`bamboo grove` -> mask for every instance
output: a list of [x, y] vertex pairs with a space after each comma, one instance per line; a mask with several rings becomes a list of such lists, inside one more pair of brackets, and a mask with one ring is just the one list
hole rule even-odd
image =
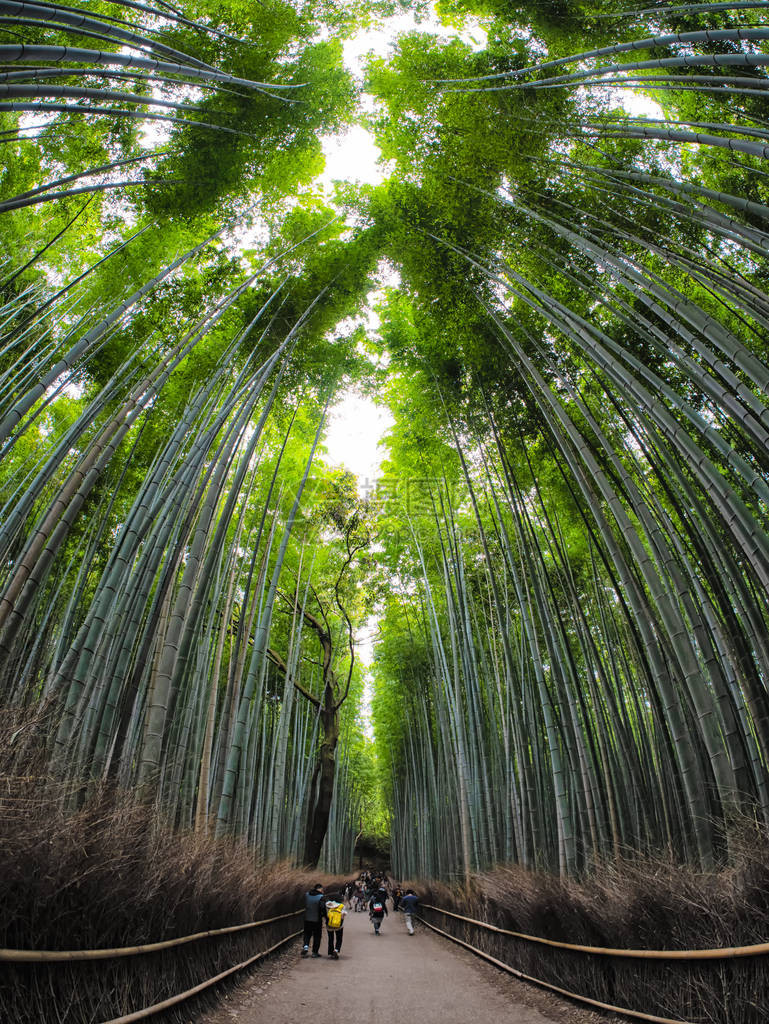
[[[731, 830], [747, 814], [769, 824], [769, 533], [769, 476], [767, 3], [666, 4], [635, 11], [621, 5], [450, 0], [435, 5], [191, 2], [175, 7], [103, 0], [78, 7], [0, 0], [1, 401], [0, 652], [5, 705], [39, 711], [51, 773], [74, 804], [104, 782], [133, 789], [181, 826], [243, 837], [263, 855], [347, 869], [357, 834], [374, 828], [382, 788], [397, 875], [449, 877], [504, 861], [574, 874], [601, 858], [664, 848], [707, 867], [728, 856]], [[328, 410], [351, 384], [377, 395], [394, 413], [381, 485], [369, 501], [322, 454]], [[387, 179], [375, 187], [338, 183], [332, 200], [320, 194], [321, 136], [362, 124], [378, 142]], [[362, 84], [344, 66], [343, 41], [403, 10], [427, 18], [367, 62]], [[366, 620], [377, 620], [372, 745], [360, 726], [363, 680], [354, 639]]]

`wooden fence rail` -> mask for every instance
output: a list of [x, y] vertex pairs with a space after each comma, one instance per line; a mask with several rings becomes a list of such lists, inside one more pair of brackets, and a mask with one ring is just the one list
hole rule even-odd
[[561, 995], [600, 1009], [620, 1014], [656, 1024], [692, 1024], [676, 1018], [663, 1017], [641, 1012], [600, 1001], [571, 991], [543, 980], [531, 976], [480, 950], [468, 943], [440, 929], [418, 916], [419, 920], [430, 929], [471, 951], [485, 960], [521, 979], [547, 989]]
[[[612, 948], [572, 943], [511, 930], [434, 905], [422, 903], [422, 909], [487, 932], [522, 942], [524, 947], [518, 947], [520, 953], [529, 944], [548, 947], [568, 957], [583, 954], [597, 962], [599, 957], [616, 958], [630, 962], [635, 960], [661, 964], [675, 962], [690, 962], [695, 970], [698, 964], [714, 963], [714, 970], [721, 964], [744, 962], [749, 958], [769, 955], [769, 942], [743, 946], [684, 950]], [[602, 1000], [573, 991], [568, 980], [564, 986], [558, 967], [552, 980], [535, 977], [533, 973], [552, 974], [547, 968], [530, 973], [513, 966], [474, 944], [486, 945], [481, 938], [475, 939], [472, 933], [458, 925], [459, 935], [453, 934], [419, 915], [419, 920], [430, 929], [460, 945], [499, 968], [521, 979], [590, 1006], [656, 1024], [691, 1024], [691, 1021], [659, 1015], [616, 1005], [612, 997], [614, 990], [621, 991], [622, 983], [614, 972], [615, 968], [609, 968], [609, 991]], [[526, 955], [524, 961], [528, 960], [533, 966], [537, 961]], [[694, 1008], [689, 1006], [683, 1012], [690, 1015]], [[491, 951], [499, 953], [492, 941]], [[667, 1007], [660, 1006], [658, 1010], [664, 1013]], [[509, 958], [506, 952], [501, 952], [505, 959]], [[567, 972], [575, 980], [574, 972]]]
[[146, 1019], [196, 995], [227, 977], [253, 964], [276, 950], [302, 933], [298, 930], [265, 950], [203, 982], [192, 988], [156, 1004], [106, 1022], [104, 1024], [133, 1024], [138, 1021]]
[[89, 960], [112, 959], [150, 953], [196, 941], [204, 938], [224, 935], [255, 928], [297, 916], [304, 910], [298, 910], [290, 913], [259, 921], [205, 931], [165, 941], [134, 946], [91, 950], [63, 951], [44, 951], [0, 949], [0, 962], [35, 963], [68, 962]]
[[[123, 947], [88, 950], [47, 950], [41, 951], [9, 949], [0, 949], [0, 962], [35, 964], [67, 963], [116, 959], [152, 953], [177, 947], [211, 937], [222, 937], [297, 917], [305, 912], [301, 909], [296, 911], [262, 920], [217, 929], [213, 929], [159, 942]], [[144, 1020], [195, 996], [228, 977], [254, 964], [301, 934], [301, 930], [293, 932], [269, 947], [187, 990], [152, 1005], [110, 1020], [103, 1024], [130, 1024]]]
[[[663, 950], [599, 947], [570, 943], [514, 931], [429, 904], [422, 904], [423, 908], [489, 931], [524, 941], [588, 955], [664, 961], [685, 960], [728, 960], [769, 954], [769, 942], [747, 946], [692, 950]], [[111, 949], [46, 951], [0, 949], [0, 961], [15, 963], [48, 963], [114, 959], [156, 952], [207, 938], [227, 935], [299, 916], [304, 911], [297, 911], [258, 921], [205, 931], [160, 942]], [[656, 1024], [689, 1024], [678, 1019], [653, 1015], [603, 1002], [571, 991], [523, 972], [430, 923], [419, 914], [419, 920], [430, 929], [471, 951], [496, 966], [522, 979], [592, 1006]], [[201, 992], [226, 977], [251, 965], [299, 935], [298, 930], [265, 950], [186, 991], [156, 1004], [111, 1020], [104, 1024], [129, 1024], [148, 1018]]]
[[504, 929], [481, 920], [469, 918], [444, 909], [427, 904], [421, 904], [426, 909], [431, 909], [443, 914], [495, 932], [531, 942], [582, 953], [615, 957], [664, 960], [695, 960], [739, 958], [769, 954], [769, 943], [764, 943], [746, 946], [695, 950], [662, 950], [597, 947], [574, 944]]

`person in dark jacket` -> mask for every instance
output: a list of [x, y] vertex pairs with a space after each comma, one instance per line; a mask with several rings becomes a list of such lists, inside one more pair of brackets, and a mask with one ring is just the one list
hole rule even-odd
[[301, 954], [304, 958], [308, 955], [310, 942], [312, 940], [312, 957], [320, 957], [319, 948], [321, 943], [323, 920], [326, 916], [326, 910], [323, 886], [317, 883], [313, 888], [305, 894], [304, 934]]
[[388, 913], [386, 905], [386, 901], [387, 895], [385, 889], [378, 889], [371, 897], [369, 901], [369, 915], [374, 927], [374, 932], [377, 937], [380, 933], [381, 924], [384, 918]]
[[401, 898], [400, 907], [404, 914], [407, 929], [410, 935], [414, 935], [413, 916], [416, 911], [418, 903], [418, 899], [413, 890], [414, 889], [408, 889], [405, 895]]

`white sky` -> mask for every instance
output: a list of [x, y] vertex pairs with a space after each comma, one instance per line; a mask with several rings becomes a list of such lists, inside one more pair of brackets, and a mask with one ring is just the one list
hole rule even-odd
[[[328, 461], [343, 465], [357, 476], [359, 492], [365, 497], [369, 496], [380, 471], [384, 452], [380, 443], [394, 421], [388, 408], [350, 389], [342, 393], [329, 415], [329, 425], [325, 439]], [[343, 134], [322, 139], [326, 166], [318, 182], [329, 200], [333, 197], [333, 182], [337, 180], [376, 185], [386, 178], [386, 168], [380, 165], [380, 153], [370, 132], [356, 125]], [[410, 14], [388, 19], [381, 29], [364, 31], [344, 44], [345, 65], [357, 81], [362, 82], [365, 55], [372, 52], [385, 57], [393, 46], [398, 35], [414, 29], [451, 34], [434, 19], [417, 25]], [[375, 615], [356, 631], [356, 656], [367, 670], [373, 660], [374, 639], [378, 629], [378, 620]], [[370, 715], [370, 704], [373, 682], [367, 671], [361, 709], [361, 725], [368, 736], [373, 737]], [[369, 308], [364, 314], [368, 331], [376, 331], [379, 321], [372, 307], [379, 295], [374, 291], [369, 297]], [[363, 94], [362, 105], [369, 112], [374, 109], [374, 98]], [[385, 274], [386, 284], [397, 285], [397, 277]]]
[[[358, 476], [360, 490], [365, 496], [378, 475], [383, 453], [378, 444], [394, 420], [386, 408], [352, 391], [344, 392], [330, 414], [330, 424], [325, 440], [329, 461], [343, 465]], [[318, 181], [329, 199], [333, 195], [333, 181], [338, 180], [374, 185], [381, 183], [386, 175], [386, 168], [379, 165], [380, 153], [372, 135], [361, 126], [354, 126], [342, 134], [322, 139], [326, 166]], [[359, 83], [363, 80], [365, 58], [370, 52], [385, 57], [394, 46], [398, 35], [415, 29], [447, 36], [459, 34], [464, 41], [477, 49], [486, 45], [486, 34], [478, 24], [465, 32], [445, 28], [434, 16], [418, 24], [409, 12], [386, 20], [380, 28], [365, 30], [344, 43], [344, 58], [346, 67]], [[362, 101], [364, 109], [373, 110], [374, 98], [363, 94]], [[367, 318], [370, 329], [376, 329], [377, 318], [370, 309]]]
[[[352, 391], [343, 392], [330, 415], [330, 426], [325, 440], [330, 462], [344, 465], [358, 477], [363, 495], [378, 475], [383, 453], [379, 443], [394, 420], [387, 409]], [[318, 182], [329, 200], [333, 194], [333, 181], [344, 181], [376, 185], [384, 180], [387, 169], [380, 164], [381, 155], [371, 133], [360, 126], [353, 126], [342, 134], [325, 137], [322, 141], [326, 167]], [[477, 21], [461, 32], [442, 26], [435, 15], [417, 24], [412, 14], [405, 13], [386, 20], [380, 28], [364, 30], [344, 43], [344, 64], [359, 83], [363, 80], [365, 58], [370, 52], [385, 57], [395, 45], [398, 35], [415, 30], [448, 36], [457, 35], [476, 50], [486, 46], [486, 32]], [[632, 114], [662, 116], [654, 101], [627, 90], [618, 90], [617, 100]], [[363, 109], [374, 110], [374, 98], [364, 93], [362, 99]], [[369, 310], [367, 318], [371, 326], [376, 316]]]
[[[385, 20], [379, 28], [362, 31], [344, 43], [344, 59], [346, 67], [359, 84], [363, 81], [365, 57], [371, 53], [387, 57], [400, 34], [414, 30], [447, 36], [457, 35], [475, 49], [486, 46], [486, 32], [478, 25], [461, 32], [442, 26], [435, 16], [417, 23], [412, 13], [405, 13]], [[328, 136], [323, 139], [323, 150], [326, 157], [326, 168], [319, 180], [325, 190], [331, 191], [333, 180], [341, 180], [378, 185], [385, 178], [385, 171], [378, 164], [380, 154], [371, 134], [361, 127], [355, 126], [342, 135]], [[369, 112], [374, 109], [374, 97], [364, 93], [361, 106]]]
[[[368, 496], [380, 472], [384, 452], [380, 443], [394, 421], [388, 408], [350, 389], [343, 392], [330, 413], [325, 442], [328, 462], [344, 466], [357, 476], [360, 494]], [[380, 162], [381, 155], [370, 132], [359, 126], [353, 126], [342, 134], [326, 137], [321, 141], [327, 165], [318, 182], [328, 202], [332, 200], [335, 180], [375, 185], [385, 180], [387, 169]], [[411, 14], [403, 14], [386, 20], [380, 28], [363, 31], [343, 44], [346, 67], [358, 82], [362, 82], [365, 57], [369, 52], [385, 57], [395, 44], [398, 35], [415, 29], [445, 36], [457, 35], [476, 50], [486, 46], [486, 33], [478, 22], [461, 32], [442, 26], [434, 16], [417, 24]], [[378, 626], [377, 618], [372, 616], [358, 631], [356, 639], [356, 656], [366, 668], [372, 664], [374, 639]], [[619, 90], [618, 101], [632, 114], [658, 116], [655, 104], [626, 90]], [[371, 676], [367, 673], [362, 709], [363, 728], [371, 736], [370, 711]], [[370, 306], [365, 316], [369, 330], [376, 330], [378, 319]], [[363, 108], [371, 113], [375, 108], [375, 99], [364, 93], [361, 100]], [[369, 303], [376, 301], [375, 291], [369, 298]], [[398, 280], [387, 280], [388, 285], [396, 285]]]
[[376, 404], [369, 398], [349, 390], [344, 392], [330, 413], [325, 443], [330, 461], [342, 464], [358, 477], [360, 490], [364, 497], [368, 496], [369, 490], [380, 473], [382, 451], [378, 446], [385, 433], [393, 423], [393, 418], [386, 406]]

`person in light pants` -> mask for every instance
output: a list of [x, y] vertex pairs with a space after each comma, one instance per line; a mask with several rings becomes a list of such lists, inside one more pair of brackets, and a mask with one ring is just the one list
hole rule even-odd
[[410, 935], [414, 935], [413, 919], [413, 915], [416, 911], [418, 899], [413, 890], [409, 888], [406, 893], [402, 898], [400, 902], [400, 907], [404, 915], [407, 929]]

